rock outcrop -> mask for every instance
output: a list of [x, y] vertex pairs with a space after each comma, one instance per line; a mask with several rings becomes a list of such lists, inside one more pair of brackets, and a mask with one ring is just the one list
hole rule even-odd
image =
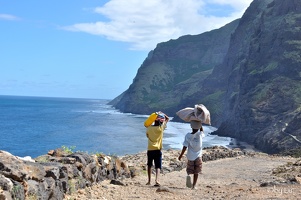
[[[141, 172], [146, 170], [146, 152], [139, 153], [134, 155], [127, 155], [119, 158], [102, 155], [90, 155], [85, 153], [79, 152], [67, 154], [59, 150], [55, 150], [30, 161], [15, 156], [5, 151], [0, 151], [0, 199], [45, 199], [62, 200], [66, 195], [71, 194], [77, 191], [101, 182], [105, 180], [111, 180], [109, 184], [124, 186], [123, 179], [130, 178], [137, 176]], [[231, 149], [216, 146], [204, 149], [203, 158], [205, 162], [213, 160], [244, 155], [252, 155], [253, 153], [240, 150], [241, 149]], [[182, 161], [178, 161], [179, 150], [169, 150], [164, 151], [163, 166], [162, 172], [167, 173], [175, 171], [179, 171], [186, 167], [186, 158]]]
[[69, 194], [76, 191], [76, 190], [88, 187], [95, 183], [105, 180], [113, 180], [117, 181], [122, 178], [127, 178], [131, 177], [131, 171], [120, 159], [103, 155], [93, 155], [93, 156], [80, 152], [69, 154], [65, 154], [60, 151], [53, 151], [47, 155], [41, 156], [32, 161], [27, 161], [13, 155], [8, 152], [0, 151], [0, 190], [0, 199], [21, 199], [45, 199], [62, 200], [66, 194]]
[[275, 153], [292, 148], [297, 148], [300, 144], [293, 137], [301, 138], [301, 128], [300, 121], [301, 83], [301, 64], [299, 43], [301, 42], [301, 36], [299, 30], [301, 26], [300, 22], [301, 2], [293, 0], [286, 1], [276, 0], [254, 0], [241, 19], [240, 23], [232, 37], [228, 53], [223, 64], [214, 70], [222, 73], [228, 77], [223, 109], [225, 114], [223, 115], [221, 124], [215, 134], [226, 136], [230, 136], [254, 144], [256, 148], [269, 153]]

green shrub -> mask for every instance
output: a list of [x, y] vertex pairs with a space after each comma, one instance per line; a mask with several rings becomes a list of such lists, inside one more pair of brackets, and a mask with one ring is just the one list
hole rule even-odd
[[62, 149], [64, 153], [71, 154], [73, 153], [75, 148], [77, 147], [73, 146], [68, 147], [63, 145], [61, 148]]

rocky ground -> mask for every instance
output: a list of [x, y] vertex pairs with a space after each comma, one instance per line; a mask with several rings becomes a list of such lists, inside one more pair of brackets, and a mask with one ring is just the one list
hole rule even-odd
[[[196, 191], [186, 187], [186, 176], [185, 167], [176, 161], [180, 151], [178, 150], [167, 150], [163, 152], [163, 170], [160, 179], [161, 186], [157, 187], [146, 185], [147, 179], [147, 175], [145, 170], [146, 156], [146, 152], [134, 155], [128, 155], [121, 158], [126, 162], [130, 168], [136, 168], [134, 178], [127, 178], [113, 182], [107, 180], [84, 189], [79, 190], [65, 197], [66, 200], [82, 200], [105, 199], [109, 200], [114, 199], [154, 199], [182, 199], [240, 199], [244, 200], [249, 199], [301, 199], [301, 163], [300, 159], [287, 156], [273, 156], [261, 153], [255, 152], [231, 158], [221, 158], [216, 160], [203, 162], [203, 172], [199, 177]], [[154, 184], [154, 175], [151, 183]]]

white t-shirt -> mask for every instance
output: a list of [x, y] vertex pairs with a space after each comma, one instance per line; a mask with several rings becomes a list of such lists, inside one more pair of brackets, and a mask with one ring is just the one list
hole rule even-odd
[[187, 155], [186, 155], [188, 160], [193, 161], [197, 158], [202, 156], [202, 137], [204, 137], [204, 133], [202, 132], [198, 132], [194, 134], [188, 133], [185, 135], [185, 139], [182, 145], [187, 147]]

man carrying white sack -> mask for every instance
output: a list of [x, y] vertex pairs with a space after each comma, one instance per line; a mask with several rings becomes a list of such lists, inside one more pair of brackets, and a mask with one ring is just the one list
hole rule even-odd
[[[195, 121], [193, 120], [189, 122], [192, 129], [192, 132], [185, 135], [185, 137], [182, 150], [177, 160], [181, 160], [182, 157], [188, 148], [186, 156], [188, 160], [186, 169], [187, 173], [186, 182], [186, 186], [193, 189], [196, 189], [196, 184], [198, 179], [198, 175], [201, 174], [202, 170], [202, 137], [204, 137], [203, 129], [202, 124], [200, 121]], [[193, 174], [193, 183], [191, 183], [191, 179], [190, 174]]]

